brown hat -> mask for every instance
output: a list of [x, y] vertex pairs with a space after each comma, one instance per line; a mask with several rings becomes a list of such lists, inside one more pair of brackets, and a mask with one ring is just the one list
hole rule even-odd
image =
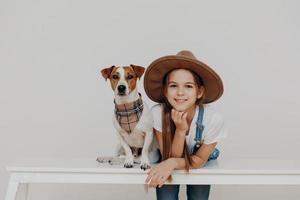
[[163, 102], [163, 92], [162, 88], [164, 76], [170, 71], [179, 68], [188, 69], [194, 72], [200, 76], [204, 84], [205, 90], [205, 96], [204, 103], [210, 103], [216, 100], [222, 96], [223, 92], [223, 84], [221, 79], [217, 73], [207, 65], [200, 61], [189, 51], [181, 51], [176, 55], [164, 56], [153, 61], [147, 69], [144, 76], [144, 85], [145, 91], [149, 98], [154, 101], [159, 103]]

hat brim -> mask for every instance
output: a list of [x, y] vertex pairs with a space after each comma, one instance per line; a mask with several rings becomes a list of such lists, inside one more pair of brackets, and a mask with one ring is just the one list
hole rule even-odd
[[216, 100], [222, 96], [223, 92], [223, 84], [221, 79], [217, 73], [207, 65], [200, 61], [181, 56], [177, 56], [171, 55], [173, 56], [165, 56], [158, 59], [152, 62], [147, 69], [145, 73], [144, 80], [144, 85], [145, 91], [148, 96], [151, 100], [155, 102], [162, 103], [163, 101], [163, 92], [162, 88], [163, 80], [164, 76], [170, 71], [178, 68], [187, 69], [192, 71], [199, 75], [203, 81], [205, 89], [205, 96], [204, 103], [210, 103]]

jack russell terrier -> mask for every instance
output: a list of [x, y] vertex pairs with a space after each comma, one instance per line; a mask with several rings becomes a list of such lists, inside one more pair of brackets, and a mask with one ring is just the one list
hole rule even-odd
[[[137, 82], [143, 74], [145, 69], [144, 67], [133, 65], [120, 67], [113, 66], [101, 70], [101, 73], [105, 80], [109, 79], [115, 96], [114, 102], [115, 106], [113, 117], [113, 124], [117, 131], [120, 142], [115, 153], [117, 154], [115, 158], [120, 158], [125, 156], [124, 167], [129, 168], [133, 167], [134, 163], [140, 163], [140, 168], [145, 170], [150, 168], [150, 163], [158, 161], [157, 155], [159, 155], [158, 150], [158, 144], [156, 140], [153, 136], [152, 117], [148, 106], [142, 99], [141, 95], [137, 89]], [[112, 163], [114, 158], [112, 157], [98, 157], [97, 161], [102, 163], [107, 162]]]

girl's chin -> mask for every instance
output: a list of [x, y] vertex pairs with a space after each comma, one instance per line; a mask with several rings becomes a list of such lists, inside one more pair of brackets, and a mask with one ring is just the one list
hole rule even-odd
[[184, 106], [172, 105], [175, 110], [182, 112], [187, 110], [188, 108], [185, 107], [187, 106]]
[[186, 111], [192, 108], [190, 107], [193, 107], [193, 105], [189, 104], [177, 104], [176, 102], [172, 102], [172, 104], [171, 104], [174, 109], [181, 112]]

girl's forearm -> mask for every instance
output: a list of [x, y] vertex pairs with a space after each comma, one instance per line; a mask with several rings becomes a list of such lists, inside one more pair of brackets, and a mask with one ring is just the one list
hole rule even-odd
[[[173, 157], [168, 159], [170, 159], [170, 162], [174, 168], [175, 169], [181, 170], [185, 169], [186, 163], [185, 164], [185, 159], [183, 158], [175, 158]], [[199, 157], [199, 156], [194, 155], [190, 158], [192, 158], [191, 168], [193, 169], [197, 169], [202, 167], [206, 162], [205, 160]]]
[[180, 133], [180, 132], [176, 130], [172, 144], [171, 157], [179, 158], [182, 157], [184, 147], [185, 139], [185, 133]]

